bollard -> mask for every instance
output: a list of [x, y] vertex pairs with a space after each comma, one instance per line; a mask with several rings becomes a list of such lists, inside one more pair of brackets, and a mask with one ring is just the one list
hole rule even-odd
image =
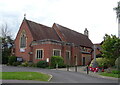
[[87, 64], [87, 74], [89, 74], [89, 66]]
[[58, 64], [56, 64], [56, 70], [58, 70]]
[[67, 65], [67, 71], [69, 71], [69, 65]]
[[75, 72], [77, 72], [77, 65], [75, 65]]

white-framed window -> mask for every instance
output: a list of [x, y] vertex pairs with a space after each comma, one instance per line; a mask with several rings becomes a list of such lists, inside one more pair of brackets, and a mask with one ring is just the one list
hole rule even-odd
[[22, 33], [21, 32], [20, 41], [20, 48], [25, 48], [26, 46], [26, 33], [24, 29]]
[[71, 58], [71, 56], [70, 51], [66, 51], [66, 56], [69, 61]]
[[59, 49], [53, 49], [53, 56], [61, 56], [61, 50]]
[[43, 49], [36, 49], [36, 59], [42, 59], [44, 57], [44, 53]]

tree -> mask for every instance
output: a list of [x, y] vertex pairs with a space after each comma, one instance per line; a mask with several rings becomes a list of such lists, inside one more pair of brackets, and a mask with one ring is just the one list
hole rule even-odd
[[116, 35], [111, 35], [111, 36], [106, 34], [104, 38], [104, 41], [102, 45], [102, 50], [101, 50], [103, 54], [103, 57], [116, 60], [120, 55], [120, 39], [115, 36]]
[[1, 36], [2, 43], [0, 43], [2, 48], [2, 64], [4, 64], [8, 63], [8, 58], [11, 54], [11, 49], [13, 45], [13, 41], [11, 37], [12, 37], [11, 34], [11, 33], [6, 23], [5, 26], [3, 24], [0, 28], [0, 30], [1, 34], [0, 32]]
[[118, 6], [114, 8], [112, 8], [116, 11], [117, 19], [119, 17], [120, 13], [120, 0], [118, 3]]
[[59, 56], [52, 56], [51, 59], [51, 67], [55, 67], [54, 68], [57, 66], [58, 67], [63, 67], [64, 65], [64, 61], [63, 57]]

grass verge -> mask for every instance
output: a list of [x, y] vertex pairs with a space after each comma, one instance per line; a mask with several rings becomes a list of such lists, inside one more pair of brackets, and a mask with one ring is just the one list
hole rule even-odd
[[[39, 72], [2, 72], [2, 79], [13, 80], [31, 80], [44, 81], [48, 81], [50, 77], [50, 75], [41, 73]], [[0, 76], [0, 78], [1, 78], [1, 77]]]
[[104, 73], [100, 73], [100, 75], [105, 76], [117, 78], [120, 78], [120, 74], [109, 73], [103, 72]]

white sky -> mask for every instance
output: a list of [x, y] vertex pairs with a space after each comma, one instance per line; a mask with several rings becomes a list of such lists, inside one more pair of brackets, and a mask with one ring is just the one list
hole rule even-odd
[[64, 26], [81, 33], [84, 33], [84, 29], [87, 28], [89, 31], [89, 37], [92, 41], [94, 43], [100, 43], [103, 39], [103, 38], [106, 33], [109, 34], [118, 35], [118, 27], [117, 25], [116, 12], [112, 9], [117, 6], [117, 2], [120, 0], [0, 0], [0, 25], [7, 23], [9, 28], [10, 28], [13, 35], [15, 37], [17, 33], [21, 23], [24, 17], [24, 13], [26, 13], [26, 17], [29, 21], [30, 20], [43, 24], [47, 26], [52, 27], [52, 26], [54, 22]]

